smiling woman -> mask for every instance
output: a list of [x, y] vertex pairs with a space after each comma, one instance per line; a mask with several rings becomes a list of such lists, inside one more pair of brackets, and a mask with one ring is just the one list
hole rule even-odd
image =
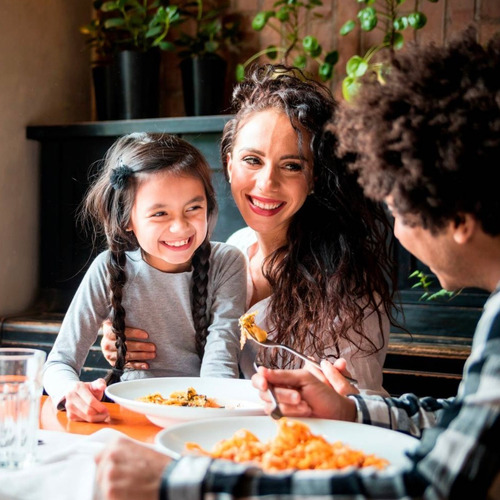
[[[354, 177], [348, 173], [344, 161], [335, 155], [336, 138], [324, 131], [324, 126], [332, 117], [336, 104], [327, 88], [307, 78], [296, 69], [267, 65], [255, 69], [233, 92], [234, 118], [225, 125], [221, 145], [222, 162], [236, 204], [248, 226], [234, 234], [228, 241], [244, 251], [249, 264], [247, 306], [258, 311], [257, 323], [267, 330], [271, 340], [286, 344], [316, 359], [346, 357], [348, 371], [359, 380], [361, 390], [382, 393], [382, 368], [387, 347], [392, 296], [385, 276], [391, 275], [392, 263], [386, 249], [387, 222], [381, 207], [365, 199]], [[244, 372], [251, 374], [250, 363], [257, 354], [267, 366], [296, 368], [299, 364], [290, 356], [275, 350], [254, 352], [255, 347], [247, 344], [240, 364]]]

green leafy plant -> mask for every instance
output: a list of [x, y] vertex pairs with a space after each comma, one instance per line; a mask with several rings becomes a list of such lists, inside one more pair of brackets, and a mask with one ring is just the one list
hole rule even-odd
[[416, 270], [409, 275], [410, 279], [414, 278], [418, 281], [412, 285], [411, 289], [419, 288], [423, 288], [423, 293], [419, 299], [420, 300], [425, 300], [429, 301], [438, 300], [450, 300], [452, 299], [461, 293], [461, 290], [455, 291], [450, 291], [442, 289], [436, 292], [432, 292], [430, 288], [434, 285], [434, 281], [431, 279], [431, 275], [421, 272], [423, 271]]
[[103, 58], [111, 57], [115, 52], [124, 50], [147, 51], [155, 47], [161, 50], [171, 50], [175, 48], [174, 44], [166, 39], [171, 27], [180, 22], [179, 10], [177, 6], [171, 5], [169, 0], [113, 0], [109, 1], [95, 0], [93, 6], [95, 13], [94, 19], [88, 24], [79, 30], [88, 37], [87, 43], [96, 49], [96, 53]]
[[[340, 28], [340, 35], [346, 36], [359, 26], [362, 31], [369, 32], [380, 29], [382, 35], [380, 43], [369, 48], [364, 56], [356, 55], [350, 58], [346, 64], [346, 76], [342, 83], [342, 90], [344, 98], [349, 102], [357, 93], [360, 86], [360, 78], [370, 72], [376, 78], [384, 82], [384, 75], [389, 66], [386, 62], [390, 60], [395, 50], [401, 49], [404, 45], [404, 38], [402, 32], [407, 29], [420, 30], [426, 25], [427, 19], [424, 13], [418, 10], [408, 10], [404, 9], [405, 0], [354, 0], [361, 5], [355, 20], [349, 20]], [[426, 0], [432, 3], [436, 3], [440, 0]], [[377, 57], [375, 63], [373, 57], [378, 54], [383, 57]], [[379, 54], [382, 51], [386, 53]]]
[[182, 31], [175, 43], [179, 50], [178, 54], [181, 59], [192, 57], [202, 57], [211, 54], [218, 54], [226, 48], [230, 49], [237, 46], [241, 38], [240, 20], [238, 16], [227, 14], [228, 4], [219, 6], [214, 2], [199, 0], [185, 3], [179, 7], [179, 13], [182, 25], [191, 21], [195, 28], [189, 33]]
[[239, 82], [244, 79], [246, 67], [260, 57], [265, 56], [272, 60], [305, 69], [310, 61], [315, 61], [318, 65], [317, 76], [323, 81], [327, 81], [332, 78], [334, 67], [338, 60], [338, 50], [325, 51], [315, 36], [306, 32], [306, 18], [310, 17], [313, 21], [324, 17], [314, 10], [323, 5], [320, 0], [278, 0], [273, 3], [273, 10], [259, 11], [252, 21], [252, 27], [255, 31], [259, 32], [266, 28], [274, 30], [281, 35], [281, 46], [272, 45], [258, 52], [249, 58], [243, 63], [236, 66], [236, 78]]

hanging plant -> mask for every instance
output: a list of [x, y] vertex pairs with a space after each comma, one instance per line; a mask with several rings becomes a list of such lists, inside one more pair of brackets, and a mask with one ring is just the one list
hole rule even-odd
[[[339, 33], [343, 36], [349, 35], [358, 25], [362, 31], [369, 32], [376, 30], [381, 30], [381, 42], [368, 49], [364, 56], [356, 55], [350, 58], [346, 64], [346, 76], [342, 83], [342, 92], [345, 99], [349, 102], [357, 93], [360, 86], [360, 80], [366, 73], [372, 73], [374, 77], [383, 82], [390, 63], [391, 58], [395, 50], [401, 49], [404, 45], [404, 38], [402, 32], [408, 29], [419, 30], [426, 25], [427, 19], [424, 13], [418, 10], [405, 10], [405, 0], [353, 0], [361, 5], [356, 19], [348, 20], [341, 28]], [[436, 3], [440, 0], [426, 0], [432, 3]], [[376, 62], [374, 62], [374, 55], [379, 55]]]

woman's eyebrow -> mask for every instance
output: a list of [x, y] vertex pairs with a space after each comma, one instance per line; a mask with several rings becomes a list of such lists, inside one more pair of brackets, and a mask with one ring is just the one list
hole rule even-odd
[[296, 159], [302, 161], [307, 161], [307, 159], [304, 155], [298, 154], [293, 154], [288, 155], [285, 155], [281, 156], [282, 161], [283, 160], [290, 159]]
[[[284, 155], [280, 157], [281, 160], [294, 159], [296, 159], [302, 161], [307, 161], [307, 159], [304, 155], [296, 154], [287, 154], [289, 155]], [[254, 148], [247, 147], [243, 147], [238, 150], [238, 152], [247, 151], [247, 152], [256, 154], [261, 156], [265, 156], [265, 153], [261, 151]]]

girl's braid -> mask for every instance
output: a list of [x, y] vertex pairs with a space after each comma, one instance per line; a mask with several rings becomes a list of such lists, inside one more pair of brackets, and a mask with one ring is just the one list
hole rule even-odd
[[125, 318], [126, 312], [122, 305], [123, 289], [127, 279], [125, 270], [126, 260], [126, 256], [125, 251], [122, 246], [115, 243], [110, 243], [110, 248], [109, 257], [107, 263], [109, 296], [111, 308], [110, 318], [112, 322], [112, 329], [117, 338], [116, 342], [117, 352], [117, 358], [114, 368], [108, 372], [105, 378], [107, 385], [119, 382], [123, 371], [126, 360], [126, 351]]
[[208, 332], [209, 319], [206, 314], [208, 289], [207, 291], [209, 277], [208, 277], [210, 265], [209, 259], [211, 252], [211, 246], [209, 241], [205, 240], [201, 246], [197, 250], [194, 254], [192, 259], [193, 273], [192, 300], [192, 311], [195, 330], [195, 337], [196, 349], [201, 360], [203, 357], [204, 349]]

